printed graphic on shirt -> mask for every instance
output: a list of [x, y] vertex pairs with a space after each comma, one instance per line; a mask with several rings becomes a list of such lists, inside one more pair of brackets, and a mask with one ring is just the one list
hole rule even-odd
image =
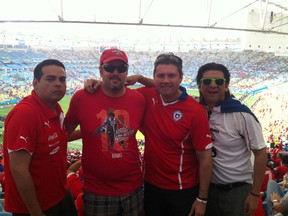
[[134, 134], [134, 130], [130, 128], [129, 128], [128, 124], [129, 120], [129, 116], [127, 112], [122, 110], [118, 110], [110, 109], [106, 113], [105, 118], [103, 118], [103, 115], [99, 114], [98, 113], [97, 117], [101, 117], [103, 123], [96, 129], [95, 133], [97, 134], [101, 134], [102, 146], [108, 143], [108, 148], [104, 148], [101, 148], [105, 151], [107, 149], [111, 152], [115, 152], [115, 151], [119, 152], [126, 151], [128, 154], [128, 150], [126, 141], [128, 137]]

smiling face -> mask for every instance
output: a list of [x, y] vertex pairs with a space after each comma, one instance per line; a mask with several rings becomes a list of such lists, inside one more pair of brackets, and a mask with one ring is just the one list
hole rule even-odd
[[[218, 85], [214, 82], [216, 81], [213, 81], [208, 85], [203, 84], [203, 82], [200, 82], [200, 85], [198, 86], [199, 90], [204, 98], [206, 103], [209, 107], [214, 107], [218, 105], [221, 102], [225, 100], [225, 93], [228, 92], [228, 85], [225, 81], [223, 85]], [[224, 78], [224, 74], [222, 71], [218, 70], [209, 70], [205, 72], [204, 71], [202, 78]]]
[[58, 101], [60, 101], [64, 96], [66, 92], [66, 74], [65, 69], [61, 67], [56, 65], [47, 65], [49, 66], [44, 66], [42, 69], [43, 74], [40, 79], [34, 78], [33, 83], [33, 85], [35, 92], [44, 103], [48, 106], [53, 109]]
[[170, 102], [176, 100], [181, 95], [181, 91], [179, 89], [180, 84], [182, 81], [182, 76], [175, 65], [171, 64], [159, 64], [155, 69], [154, 76], [155, 86], [157, 90], [161, 95], [164, 101], [166, 102]]

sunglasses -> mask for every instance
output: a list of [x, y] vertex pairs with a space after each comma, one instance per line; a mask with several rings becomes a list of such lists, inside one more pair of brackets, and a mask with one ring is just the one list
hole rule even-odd
[[111, 65], [102, 65], [102, 68], [106, 71], [110, 73], [113, 73], [115, 70], [116, 68], [119, 73], [123, 73], [127, 71], [128, 70], [128, 66], [126, 65], [121, 65], [117, 66]]
[[205, 85], [209, 85], [213, 82], [212, 81], [216, 83], [216, 85], [220, 86], [224, 84], [226, 81], [226, 79], [224, 78], [203, 78], [199, 81], [203, 84]]

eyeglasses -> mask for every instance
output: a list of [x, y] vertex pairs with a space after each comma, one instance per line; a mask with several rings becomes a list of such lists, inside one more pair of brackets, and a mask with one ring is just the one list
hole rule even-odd
[[203, 84], [206, 85], [210, 85], [212, 81], [216, 83], [216, 85], [220, 86], [224, 84], [226, 81], [226, 79], [224, 78], [203, 78], [199, 81]]
[[115, 70], [116, 68], [119, 73], [123, 73], [127, 71], [128, 70], [128, 66], [126, 65], [121, 65], [117, 66], [111, 65], [102, 65], [102, 68], [106, 71], [110, 73], [113, 73]]

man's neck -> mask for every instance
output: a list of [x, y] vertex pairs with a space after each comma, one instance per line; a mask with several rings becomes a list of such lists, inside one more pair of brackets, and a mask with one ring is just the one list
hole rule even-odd
[[124, 95], [126, 91], [126, 88], [124, 87], [120, 90], [116, 90], [114, 91], [110, 89], [106, 89], [102, 87], [102, 90], [104, 94], [110, 97], [120, 97]]
[[38, 98], [50, 109], [56, 114], [57, 114], [56, 106], [58, 102], [53, 102], [45, 100], [44, 100], [38, 95], [36, 91], [34, 91]]
[[170, 103], [175, 101], [178, 100], [182, 93], [182, 92], [179, 88], [176, 95], [175, 93], [175, 96], [171, 97], [166, 97], [162, 95], [161, 96], [162, 100], [166, 103]]

